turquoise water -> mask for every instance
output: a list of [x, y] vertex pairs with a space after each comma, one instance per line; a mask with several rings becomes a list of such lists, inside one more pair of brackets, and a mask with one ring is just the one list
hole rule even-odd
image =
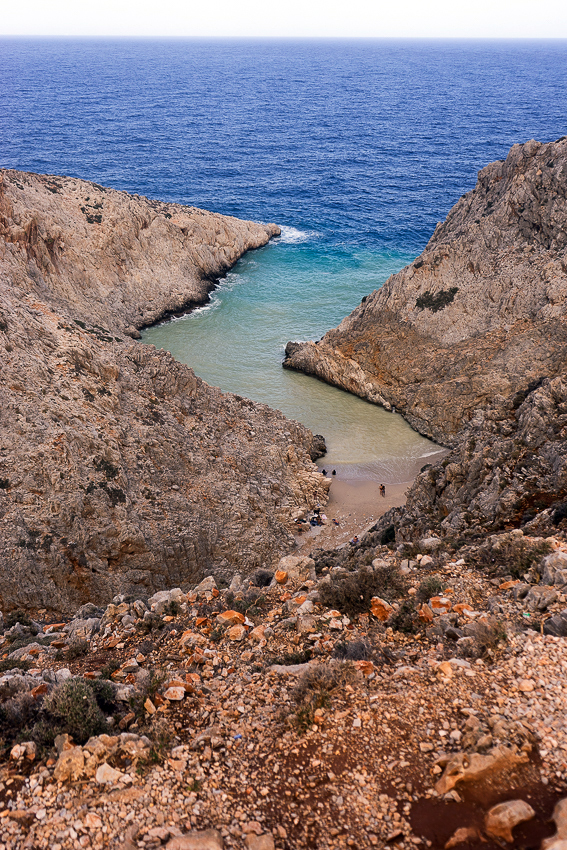
[[242, 259], [212, 295], [210, 303], [189, 315], [144, 331], [143, 341], [168, 350], [179, 360], [192, 366], [196, 373], [210, 384], [268, 404], [326, 437], [328, 453], [319, 465], [340, 468], [342, 477], [379, 479], [391, 483], [409, 480], [422, 465], [430, 460], [439, 448], [413, 431], [402, 418], [310, 377], [282, 368], [281, 364], [288, 339], [316, 339], [354, 308], [363, 295], [382, 285], [389, 275], [411, 260], [410, 256], [365, 251], [321, 251], [318, 234], [284, 227], [282, 237]]

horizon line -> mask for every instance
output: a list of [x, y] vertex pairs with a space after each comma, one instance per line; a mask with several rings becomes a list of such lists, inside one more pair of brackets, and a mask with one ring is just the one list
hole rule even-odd
[[77, 39], [96, 40], [101, 39], [157, 41], [161, 40], [180, 41], [198, 40], [223, 41], [330, 41], [344, 42], [408, 41], [433, 42], [438, 41], [492, 42], [501, 41], [516, 42], [567, 42], [567, 36], [522, 36], [488, 35], [478, 36], [448, 35], [397, 35], [363, 36], [352, 35], [348, 36], [328, 35], [223, 35], [203, 34], [197, 35], [149, 34], [85, 33], [0, 33], [0, 40], [7, 39]]

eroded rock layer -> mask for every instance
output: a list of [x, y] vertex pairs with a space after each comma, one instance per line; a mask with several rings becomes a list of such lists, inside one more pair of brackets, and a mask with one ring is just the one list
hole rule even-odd
[[196, 580], [206, 572], [228, 577], [236, 570], [246, 573], [274, 560], [294, 543], [290, 533], [292, 513], [326, 500], [328, 484], [311, 461], [312, 433], [269, 408], [210, 387], [165, 352], [132, 341], [123, 335], [171, 310], [206, 299], [213, 277], [224, 272], [246, 250], [263, 245], [278, 228], [235, 220], [197, 210], [150, 201], [68, 178], [45, 177], [4, 171], [0, 207], [0, 606], [70, 611], [85, 601], [107, 601], [118, 592], [147, 592]]
[[492, 405], [497, 398], [508, 399], [541, 379], [563, 374], [567, 351], [566, 305], [567, 291], [567, 139], [545, 144], [532, 141], [513, 147], [505, 161], [494, 162], [480, 171], [475, 189], [462, 197], [435, 231], [422, 255], [366, 298], [336, 329], [328, 332], [318, 343], [288, 343], [284, 365], [313, 375], [388, 408], [395, 407], [417, 430], [449, 446], [478, 409]]

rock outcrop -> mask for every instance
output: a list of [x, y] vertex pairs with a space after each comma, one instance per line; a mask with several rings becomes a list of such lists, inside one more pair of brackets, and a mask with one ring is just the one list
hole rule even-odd
[[182, 312], [207, 301], [216, 279], [223, 276], [246, 251], [260, 247], [280, 232], [276, 225], [248, 222], [177, 204], [164, 203], [104, 187], [83, 180], [0, 170], [0, 235], [2, 239], [2, 274], [26, 292], [33, 292], [40, 298], [48, 297], [52, 307], [69, 312], [75, 318], [136, 336], [137, 329], [150, 325], [166, 315]]
[[440, 463], [423, 469], [410, 490], [405, 508], [397, 513], [400, 540], [408, 541], [432, 532], [457, 539], [464, 534], [477, 536], [520, 527], [533, 534], [548, 534], [567, 527], [567, 384], [560, 377], [546, 380], [525, 397], [521, 393], [506, 405], [492, 405], [477, 413], [459, 436], [456, 445]]
[[206, 298], [213, 277], [225, 271], [245, 251], [265, 243], [278, 229], [127, 195], [78, 180], [9, 172], [3, 172], [0, 218], [0, 607], [69, 611], [88, 601], [107, 601], [119, 592], [144, 594], [196, 580], [212, 572], [227, 579], [236, 571], [247, 574], [293, 548], [292, 513], [325, 501], [329, 484], [311, 462], [312, 433], [267, 407], [210, 387], [165, 352], [132, 341], [123, 335], [169, 311]]
[[284, 366], [309, 373], [387, 408], [395, 407], [418, 431], [449, 446], [478, 409], [526, 391], [533, 382], [563, 374], [567, 351], [567, 202], [567, 139], [543, 145], [533, 141], [513, 146], [505, 161], [494, 162], [480, 171], [475, 189], [462, 197], [437, 228], [421, 256], [370, 295], [340, 325], [315, 343], [288, 343]]

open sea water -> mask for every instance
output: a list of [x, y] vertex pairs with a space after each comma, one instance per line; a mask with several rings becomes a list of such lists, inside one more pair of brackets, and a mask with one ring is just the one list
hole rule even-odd
[[326, 436], [330, 452], [323, 464], [340, 468], [345, 475], [379, 479], [388, 484], [407, 480], [438, 450], [398, 417], [315, 380], [280, 368], [287, 340], [317, 338], [340, 322], [363, 298], [421, 252], [433, 231], [462, 193], [474, 188], [477, 171], [490, 161], [505, 157], [511, 145], [532, 138], [547, 142], [567, 133], [567, 41], [240, 40], [160, 40], [0, 39], [0, 166], [36, 172], [71, 175], [127, 191], [261, 221], [274, 221], [282, 227], [282, 237], [240, 261], [213, 294], [210, 303], [190, 316], [145, 331], [144, 341], [169, 350], [209, 383], [269, 404]]

